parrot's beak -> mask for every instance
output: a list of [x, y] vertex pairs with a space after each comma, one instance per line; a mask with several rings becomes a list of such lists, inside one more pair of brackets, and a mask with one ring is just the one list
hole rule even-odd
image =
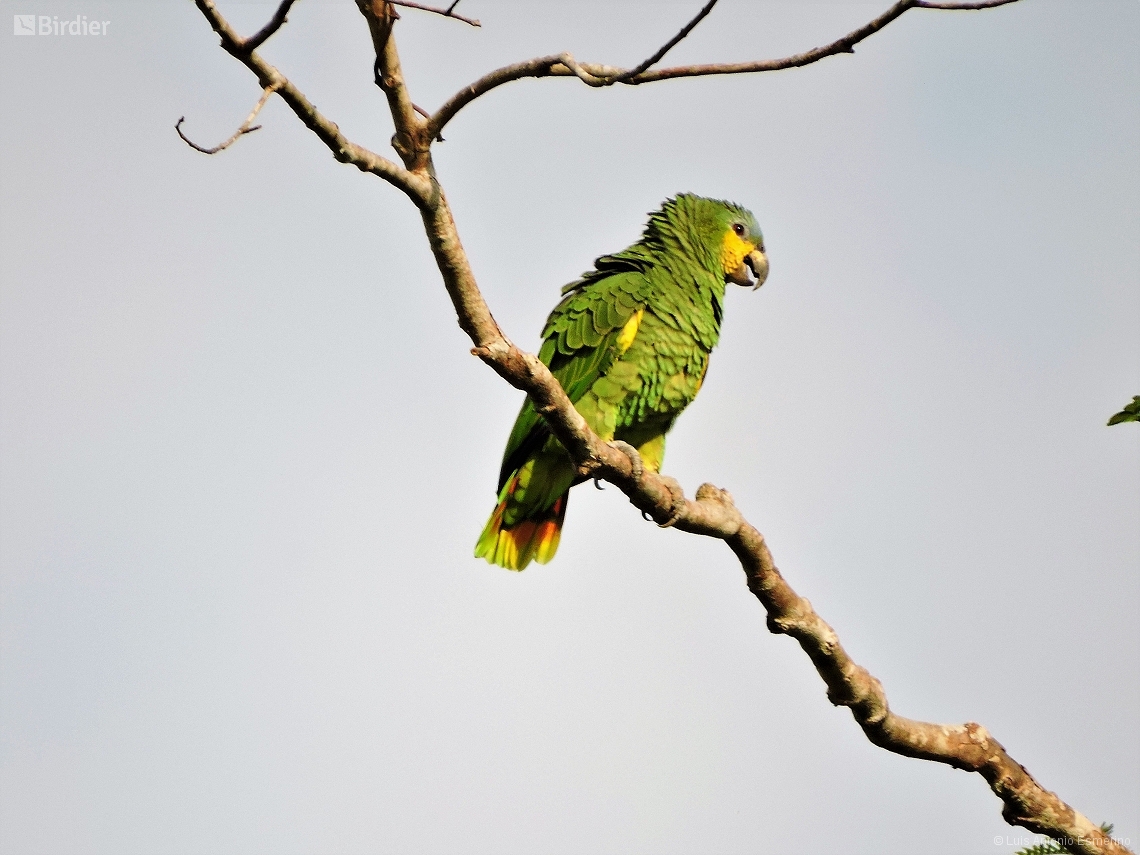
[[739, 267], [726, 277], [727, 280], [742, 286], [751, 285], [754, 290], [760, 287], [766, 279], [769, 271], [769, 264], [763, 249], [756, 248], [745, 257]]
[[753, 290], [758, 289], [765, 281], [768, 275], [769, 269], [769, 263], [767, 257], [762, 248], [755, 249], [745, 258], [744, 262], [750, 269], [755, 279]]

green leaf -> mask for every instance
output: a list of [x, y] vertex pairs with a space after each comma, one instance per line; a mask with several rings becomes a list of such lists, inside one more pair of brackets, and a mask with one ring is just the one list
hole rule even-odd
[[1107, 424], [1110, 426], [1129, 421], [1140, 421], [1140, 396], [1134, 396], [1132, 402], [1128, 404], [1118, 413], [1112, 416]]
[[[1047, 842], [1018, 850], [1014, 855], [1069, 855], [1074, 851], [1063, 845], [1060, 841], [1050, 838]], [[1114, 829], [1113, 823], [1101, 823], [1100, 829], [1103, 834], [1111, 836]], [[1135, 401], [1140, 402], [1139, 396]]]

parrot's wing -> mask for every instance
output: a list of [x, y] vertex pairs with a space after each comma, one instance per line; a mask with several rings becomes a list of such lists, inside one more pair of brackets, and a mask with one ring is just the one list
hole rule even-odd
[[[627, 252], [598, 259], [597, 268], [563, 289], [564, 298], [551, 314], [543, 331], [544, 340], [538, 358], [550, 368], [572, 402], [577, 402], [629, 346], [636, 331], [635, 316], [649, 301], [653, 287], [650, 263], [624, 257]], [[508, 440], [497, 490], [550, 437], [550, 430], [529, 399], [524, 404]], [[633, 333], [628, 329], [633, 321]]]

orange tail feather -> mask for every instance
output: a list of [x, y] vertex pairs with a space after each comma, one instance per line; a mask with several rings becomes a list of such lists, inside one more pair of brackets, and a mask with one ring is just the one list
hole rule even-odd
[[482, 533], [475, 548], [475, 556], [483, 558], [490, 563], [512, 570], [522, 571], [533, 559], [544, 565], [553, 558], [558, 546], [569, 493], [561, 495], [550, 507], [510, 525], [504, 525], [506, 510], [517, 485], [517, 473], [505, 486], [498, 503]]

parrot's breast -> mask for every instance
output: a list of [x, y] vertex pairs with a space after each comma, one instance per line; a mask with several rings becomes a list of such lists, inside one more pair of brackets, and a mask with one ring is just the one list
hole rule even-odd
[[670, 422], [695, 398], [706, 370], [712, 345], [716, 341], [695, 327], [692, 318], [681, 316], [674, 308], [651, 305], [642, 318], [637, 335], [630, 346], [608, 371], [606, 379], [613, 378], [626, 392], [618, 409], [616, 422], [618, 428], [635, 426], [650, 420], [657, 421], [663, 417]]

